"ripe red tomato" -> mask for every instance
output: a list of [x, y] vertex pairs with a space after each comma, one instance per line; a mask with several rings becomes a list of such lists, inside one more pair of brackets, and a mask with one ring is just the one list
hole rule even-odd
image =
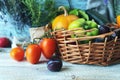
[[43, 55], [44, 55], [46, 59], [50, 59], [55, 52], [56, 48], [56, 40], [51, 38], [44, 38], [39, 44], [40, 48], [41, 47]]
[[38, 63], [41, 55], [41, 47], [40, 49], [39, 45], [35, 44], [32, 44], [28, 45], [28, 46], [26, 50], [26, 57], [27, 61], [31, 63], [31, 64], [35, 64]]
[[10, 56], [15, 60], [18, 61], [22, 61], [24, 58], [24, 49], [23, 49], [20, 47], [15, 47], [17, 48], [13, 48], [10, 52]]

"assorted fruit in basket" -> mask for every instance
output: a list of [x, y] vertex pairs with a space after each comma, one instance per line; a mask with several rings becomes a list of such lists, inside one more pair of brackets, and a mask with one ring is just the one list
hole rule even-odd
[[[69, 11], [69, 15], [67, 12], [64, 7], [65, 6], [61, 6], [60, 9], [62, 9], [64, 12], [64, 14], [58, 16], [53, 20], [52, 25], [52, 29], [53, 31], [58, 30], [64, 29], [65, 30], [73, 31], [72, 35], [71, 33], [71, 38], [77, 38], [91, 36], [96, 36], [101, 34], [110, 33], [108, 32], [114, 31], [114, 35], [108, 36], [107, 35], [108, 41], [114, 39], [116, 35], [117, 36], [119, 37], [120, 33], [120, 30], [117, 30], [116, 29], [120, 28], [119, 27], [120, 19], [119, 15], [116, 19], [117, 23], [110, 23], [110, 21], [109, 20], [104, 18], [104, 16], [103, 16], [97, 12], [92, 10], [88, 10], [84, 11], [80, 9], [71, 9], [73, 10]], [[105, 40], [103, 39], [95, 39], [97, 40], [93, 40], [91, 41], [98, 42], [102, 42]], [[115, 31], [113, 30], [116, 30], [117, 31]]]
[[[68, 16], [70, 15], [74, 15], [78, 17], [79, 18], [77, 18], [71, 22], [69, 22], [69, 20], [62, 22], [63, 18], [63, 17], [57, 17], [53, 20], [52, 25], [53, 33], [55, 37], [58, 42], [59, 49], [61, 56], [61, 58], [65, 61], [73, 63], [88, 64], [105, 65], [113, 64], [118, 62], [120, 58], [118, 55], [119, 55], [120, 51], [118, 48], [120, 48], [119, 43], [120, 45], [120, 36], [119, 17], [116, 18], [117, 23], [113, 23], [109, 22], [109, 20], [105, 18], [97, 12], [92, 10], [83, 11], [79, 9], [74, 9], [70, 11]], [[68, 25], [66, 28], [66, 24]], [[65, 17], [67, 16], [63, 16]], [[57, 18], [57, 22], [56, 20]], [[89, 45], [88, 43], [89, 41]], [[65, 9], [64, 10], [65, 12]], [[57, 25], [54, 25], [55, 24]]]

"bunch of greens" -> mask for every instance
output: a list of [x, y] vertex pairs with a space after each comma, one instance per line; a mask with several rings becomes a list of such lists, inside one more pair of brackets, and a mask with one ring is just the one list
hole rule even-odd
[[35, 27], [42, 26], [50, 22], [57, 14], [57, 9], [55, 8], [55, 4], [54, 0], [22, 0], [22, 3], [26, 6], [28, 13], [25, 14], [28, 14], [30, 16], [31, 26], [31, 27]]
[[[45, 6], [42, 6], [42, 11], [41, 9], [42, 13], [42, 18], [41, 16], [42, 20], [43, 25], [44, 25], [52, 21], [59, 13], [58, 8], [56, 8], [55, 3], [55, 1], [53, 0], [44, 0], [46, 1], [42, 4]], [[43, 18], [44, 18], [44, 19], [43, 20]]]
[[42, 5], [41, 4], [36, 1], [38, 0], [21, 0], [25, 7], [26, 7], [26, 11], [28, 11], [26, 14], [30, 16], [31, 25], [33, 26], [37, 26], [41, 24], [40, 23], [41, 11], [40, 11], [42, 7]]

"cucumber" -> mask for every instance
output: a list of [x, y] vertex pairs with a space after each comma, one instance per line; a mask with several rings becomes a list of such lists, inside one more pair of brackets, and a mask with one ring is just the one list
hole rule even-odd
[[108, 23], [110, 23], [110, 21], [101, 14], [96, 11], [94, 11], [90, 9], [88, 10], [86, 10], [86, 12], [89, 16], [90, 19], [94, 19], [96, 23], [98, 23], [100, 25], [104, 25]]

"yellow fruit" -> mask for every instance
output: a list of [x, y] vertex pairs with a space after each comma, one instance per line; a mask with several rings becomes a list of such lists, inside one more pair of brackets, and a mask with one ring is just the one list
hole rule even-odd
[[119, 14], [116, 18], [116, 23], [117, 21], [118, 26], [120, 26], [120, 16]]
[[78, 19], [78, 17], [74, 15], [68, 15], [68, 14], [64, 7], [62, 6], [60, 6], [59, 9], [63, 9], [64, 10], [64, 14], [62, 14], [58, 16], [53, 20], [52, 24], [52, 28], [53, 30], [58, 29], [65, 28], [63, 29], [68, 29], [69, 24], [73, 21], [77, 19]]

